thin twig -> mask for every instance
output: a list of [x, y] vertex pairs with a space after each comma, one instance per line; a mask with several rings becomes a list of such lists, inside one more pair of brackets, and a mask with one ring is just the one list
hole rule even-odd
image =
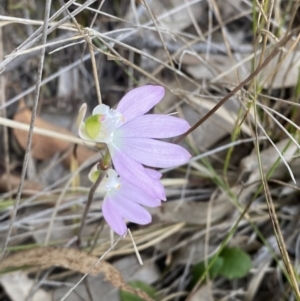
[[79, 247], [81, 243], [81, 237], [82, 233], [85, 223], [88, 212], [90, 207], [93, 200], [94, 194], [96, 190], [104, 178], [106, 174], [106, 172], [105, 170], [101, 170], [99, 175], [97, 179], [93, 184], [89, 192], [88, 196], [88, 200], [86, 204], [84, 212], [81, 220], [81, 224], [77, 235], [78, 238], [77, 243]]
[[95, 85], [98, 101], [99, 104], [103, 103], [102, 102], [100, 87], [100, 85], [98, 75], [97, 68], [94, 51], [92, 41], [89, 35], [87, 38], [89, 51], [91, 56], [91, 60], [93, 73], [94, 77]]
[[73, 21], [79, 33], [83, 36], [86, 41], [88, 45], [89, 50], [91, 59], [92, 67], [94, 78], [96, 90], [97, 97], [98, 99], [98, 103], [100, 104], [102, 103], [100, 87], [98, 75], [96, 62], [95, 57], [95, 53], [94, 53], [92, 41], [90, 36], [85, 36], [85, 34], [83, 30], [81, 30], [80, 26], [75, 18], [70, 14], [68, 10], [67, 11], [70, 17]]
[[78, 286], [89, 274], [105, 257], [109, 252], [115, 248], [115, 247], [123, 237], [121, 235], [118, 239], [95, 263], [81, 279], [65, 294], [60, 300], [60, 301], [64, 301]]
[[[93, 69], [95, 83], [98, 101], [99, 104], [103, 103], [102, 102], [102, 100], [100, 88], [100, 83], [98, 77], [96, 64], [95, 55], [92, 44], [91, 38], [89, 37], [88, 36], [89, 47], [89, 51], [91, 56], [91, 60]], [[98, 13], [95, 13], [94, 17], [90, 25], [90, 28], [92, 28], [95, 22], [98, 15]], [[105, 1], [106, 0], [102, 0], [98, 7], [98, 11], [100, 11]]]
[[[8, 191], [11, 191], [10, 170], [9, 146], [8, 131], [7, 127], [2, 127], [3, 135], [3, 142], [2, 140], [4, 153], [5, 167], [5, 171], [7, 179], [7, 183]], [[0, 105], [4, 106], [5, 105], [6, 95], [6, 82], [4, 74], [3, 76], [0, 76]], [[3, 42], [2, 29], [0, 26], [0, 62], [4, 57], [3, 46]], [[4, 118], [6, 118], [6, 109], [4, 109], [0, 114]]]

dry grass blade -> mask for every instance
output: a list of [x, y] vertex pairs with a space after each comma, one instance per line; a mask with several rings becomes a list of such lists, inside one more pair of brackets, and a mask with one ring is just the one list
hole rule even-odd
[[[3, 140], [0, 142], [3, 143], [4, 152], [5, 170], [8, 186], [8, 190], [11, 190], [10, 177], [11, 177], [10, 170], [9, 146], [8, 130], [5, 126], [2, 130], [2, 134]], [[4, 106], [5, 104], [6, 97], [5, 92], [5, 77], [3, 76], [1, 77], [0, 78], [0, 105]], [[0, 26], [0, 60], [2, 60], [4, 56], [3, 47], [4, 41], [2, 28]], [[2, 110], [4, 111], [0, 111], [0, 117], [5, 118], [6, 118], [6, 109]], [[0, 132], [1, 134], [1, 130], [0, 128]]]
[[[33, 127], [33, 133], [36, 134], [42, 135], [46, 137], [50, 137], [53, 138], [72, 143], [83, 145], [94, 146], [94, 143], [91, 143], [87, 141], [83, 141], [83, 140], [75, 136], [71, 135], [67, 135], [59, 132], [37, 127]], [[30, 126], [26, 123], [24, 123], [16, 121], [6, 118], [0, 117], [0, 125], [1, 125], [26, 132], [29, 132]]]
[[33, 267], [49, 268], [54, 266], [68, 269], [85, 274], [89, 273], [92, 275], [97, 275], [102, 272], [105, 276], [105, 279], [118, 289], [133, 293], [146, 301], [154, 301], [144, 292], [133, 288], [124, 282], [123, 278], [119, 271], [107, 262], [102, 261], [91, 270], [98, 258], [83, 251], [66, 248], [39, 248], [14, 254], [4, 260], [1, 264], [1, 270], [12, 268]]
[[272, 198], [269, 187], [266, 181], [266, 179], [263, 174], [263, 184], [266, 196], [266, 199], [269, 211], [270, 217], [271, 218], [275, 234], [280, 251], [287, 271], [288, 275], [290, 278], [291, 285], [293, 286], [294, 292], [298, 301], [300, 300], [300, 294], [297, 277], [295, 274], [295, 270], [292, 265], [290, 259], [289, 255], [287, 251], [286, 246], [280, 227]]

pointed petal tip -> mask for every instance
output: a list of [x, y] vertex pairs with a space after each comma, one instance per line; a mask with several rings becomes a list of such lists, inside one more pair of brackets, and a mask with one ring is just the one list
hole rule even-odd
[[162, 189], [162, 192], [161, 190], [158, 196], [159, 199], [163, 201], [164, 201], [168, 200], [166, 199], [166, 195], [165, 190], [163, 185], [161, 185]]
[[85, 103], [83, 103], [79, 110], [78, 115], [76, 121], [77, 128], [80, 129], [80, 127], [82, 124], [87, 111], [87, 104]]
[[165, 90], [163, 86], [155, 85], [147, 85], [149, 86], [145, 86], [150, 88], [151, 86], [152, 91], [157, 93], [158, 94], [162, 97], [164, 96], [165, 92]]
[[184, 148], [182, 147], [181, 153], [181, 157], [178, 161], [178, 165], [180, 165], [188, 163], [189, 161], [192, 157], [190, 153]]
[[154, 169], [149, 168], [145, 168], [145, 172], [153, 179], [156, 180], [160, 180], [162, 176], [162, 175], [163, 174], [158, 171]]
[[158, 198], [150, 195], [146, 192], [140, 188], [136, 186], [129, 183], [129, 182], [122, 178], [120, 178], [120, 180], [121, 186], [119, 190], [119, 194], [128, 199], [141, 205], [152, 208], [155, 207], [159, 207], [161, 204], [161, 200]]
[[149, 216], [146, 218], [145, 218], [141, 224], [142, 225], [146, 225], [151, 223], [152, 221], [152, 217], [150, 213], [149, 212]]
[[182, 128], [181, 131], [182, 129], [182, 134], [183, 134], [189, 130], [190, 130], [191, 126], [186, 120], [182, 119], [180, 119], [185, 121], [183, 125], [182, 124]]
[[83, 103], [80, 108], [79, 111], [79, 113], [84, 112], [84, 116], [87, 110], [87, 104], [85, 103]]
[[119, 233], [115, 232], [120, 236], [125, 237], [125, 236], [127, 232], [128, 228], [126, 226], [126, 230], [123, 232], [118, 231], [120, 232]]

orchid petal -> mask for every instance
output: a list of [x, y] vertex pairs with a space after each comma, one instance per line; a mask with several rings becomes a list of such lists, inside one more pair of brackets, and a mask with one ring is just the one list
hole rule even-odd
[[154, 180], [158, 180], [162, 177], [162, 173], [159, 172], [153, 169], [147, 168], [145, 168], [145, 170], [151, 178], [156, 179]]
[[76, 122], [77, 128], [79, 128], [83, 122], [84, 118], [86, 114], [87, 108], [87, 104], [85, 103], [80, 107]]
[[157, 207], [161, 205], [161, 203], [160, 199], [155, 198], [145, 192], [139, 188], [125, 181], [121, 178], [120, 180], [121, 184], [121, 187], [118, 192], [119, 194], [133, 202], [149, 207]]
[[150, 223], [152, 220], [151, 214], [144, 208], [137, 203], [127, 199], [128, 198], [124, 197], [118, 193], [117, 193], [112, 197], [115, 205], [117, 206], [120, 213], [123, 217], [124, 218], [129, 221], [137, 224], [144, 225]]
[[164, 188], [160, 182], [154, 179], [146, 172], [144, 167], [139, 163], [122, 152], [118, 148], [113, 145], [109, 145], [110, 152], [114, 166], [118, 174], [131, 184], [141, 189], [154, 197], [162, 200], [166, 200]]
[[164, 115], [154, 114], [149, 114], [141, 116], [135, 118], [129, 122], [126, 123], [122, 126], [116, 130], [116, 135], [120, 137], [135, 137], [158, 138], [166, 138], [178, 136], [184, 133], [191, 128], [187, 121], [176, 117]]
[[124, 153], [135, 160], [145, 165], [153, 167], [160, 167], [162, 168], [171, 167], [187, 163], [191, 156], [184, 148], [178, 145], [156, 140], [147, 138], [127, 138], [117, 140], [117, 147]]
[[125, 122], [127, 122], [137, 117], [146, 113], [159, 102], [160, 102], [164, 95], [164, 88], [160, 86], [147, 85], [147, 86], [138, 87], [128, 92], [120, 101], [117, 107], [117, 111], [118, 111], [123, 115]]
[[108, 106], [104, 104], [100, 104], [96, 106], [93, 110], [92, 115], [106, 115], [108, 114], [110, 110], [109, 106]]
[[114, 231], [121, 236], [125, 234], [127, 230], [127, 227], [125, 222], [118, 208], [114, 202], [110, 197], [106, 197], [102, 205], [102, 212], [105, 219], [108, 224], [113, 230]]

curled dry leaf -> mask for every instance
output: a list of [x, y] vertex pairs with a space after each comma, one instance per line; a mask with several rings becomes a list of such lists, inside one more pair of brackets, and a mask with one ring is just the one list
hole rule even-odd
[[[70, 150], [67, 156], [62, 162], [67, 166], [69, 166], [71, 162], [72, 150], [72, 144], [68, 142], [53, 138], [48, 137], [38, 134], [34, 134], [32, 141], [32, 156], [37, 159], [42, 160], [47, 160], [52, 158], [54, 154], [60, 152], [60, 153]], [[35, 126], [44, 129], [50, 130], [64, 134], [69, 135], [73, 135], [71, 132], [64, 128], [50, 123], [37, 116], [35, 122]], [[27, 124], [30, 124], [31, 118], [31, 111], [27, 108], [25, 106], [21, 101], [19, 111], [14, 116], [13, 120]], [[79, 165], [94, 154], [93, 151], [84, 146], [79, 145], [77, 148], [77, 158]], [[28, 134], [22, 130], [17, 129], [13, 129], [13, 133], [21, 147], [25, 150], [27, 145]]]
[[30, 266], [48, 268], [52, 266], [56, 266], [82, 273], [88, 273], [92, 275], [97, 275], [102, 272], [105, 276], [106, 281], [110, 282], [114, 287], [134, 294], [146, 301], [154, 301], [144, 292], [133, 288], [127, 284], [125, 282], [120, 272], [110, 264], [104, 261], [102, 261], [90, 271], [91, 267], [94, 266], [98, 259], [97, 257], [90, 255], [83, 251], [66, 248], [39, 248], [13, 254], [1, 262], [1, 269], [4, 270], [10, 268], [20, 268], [26, 266]]

